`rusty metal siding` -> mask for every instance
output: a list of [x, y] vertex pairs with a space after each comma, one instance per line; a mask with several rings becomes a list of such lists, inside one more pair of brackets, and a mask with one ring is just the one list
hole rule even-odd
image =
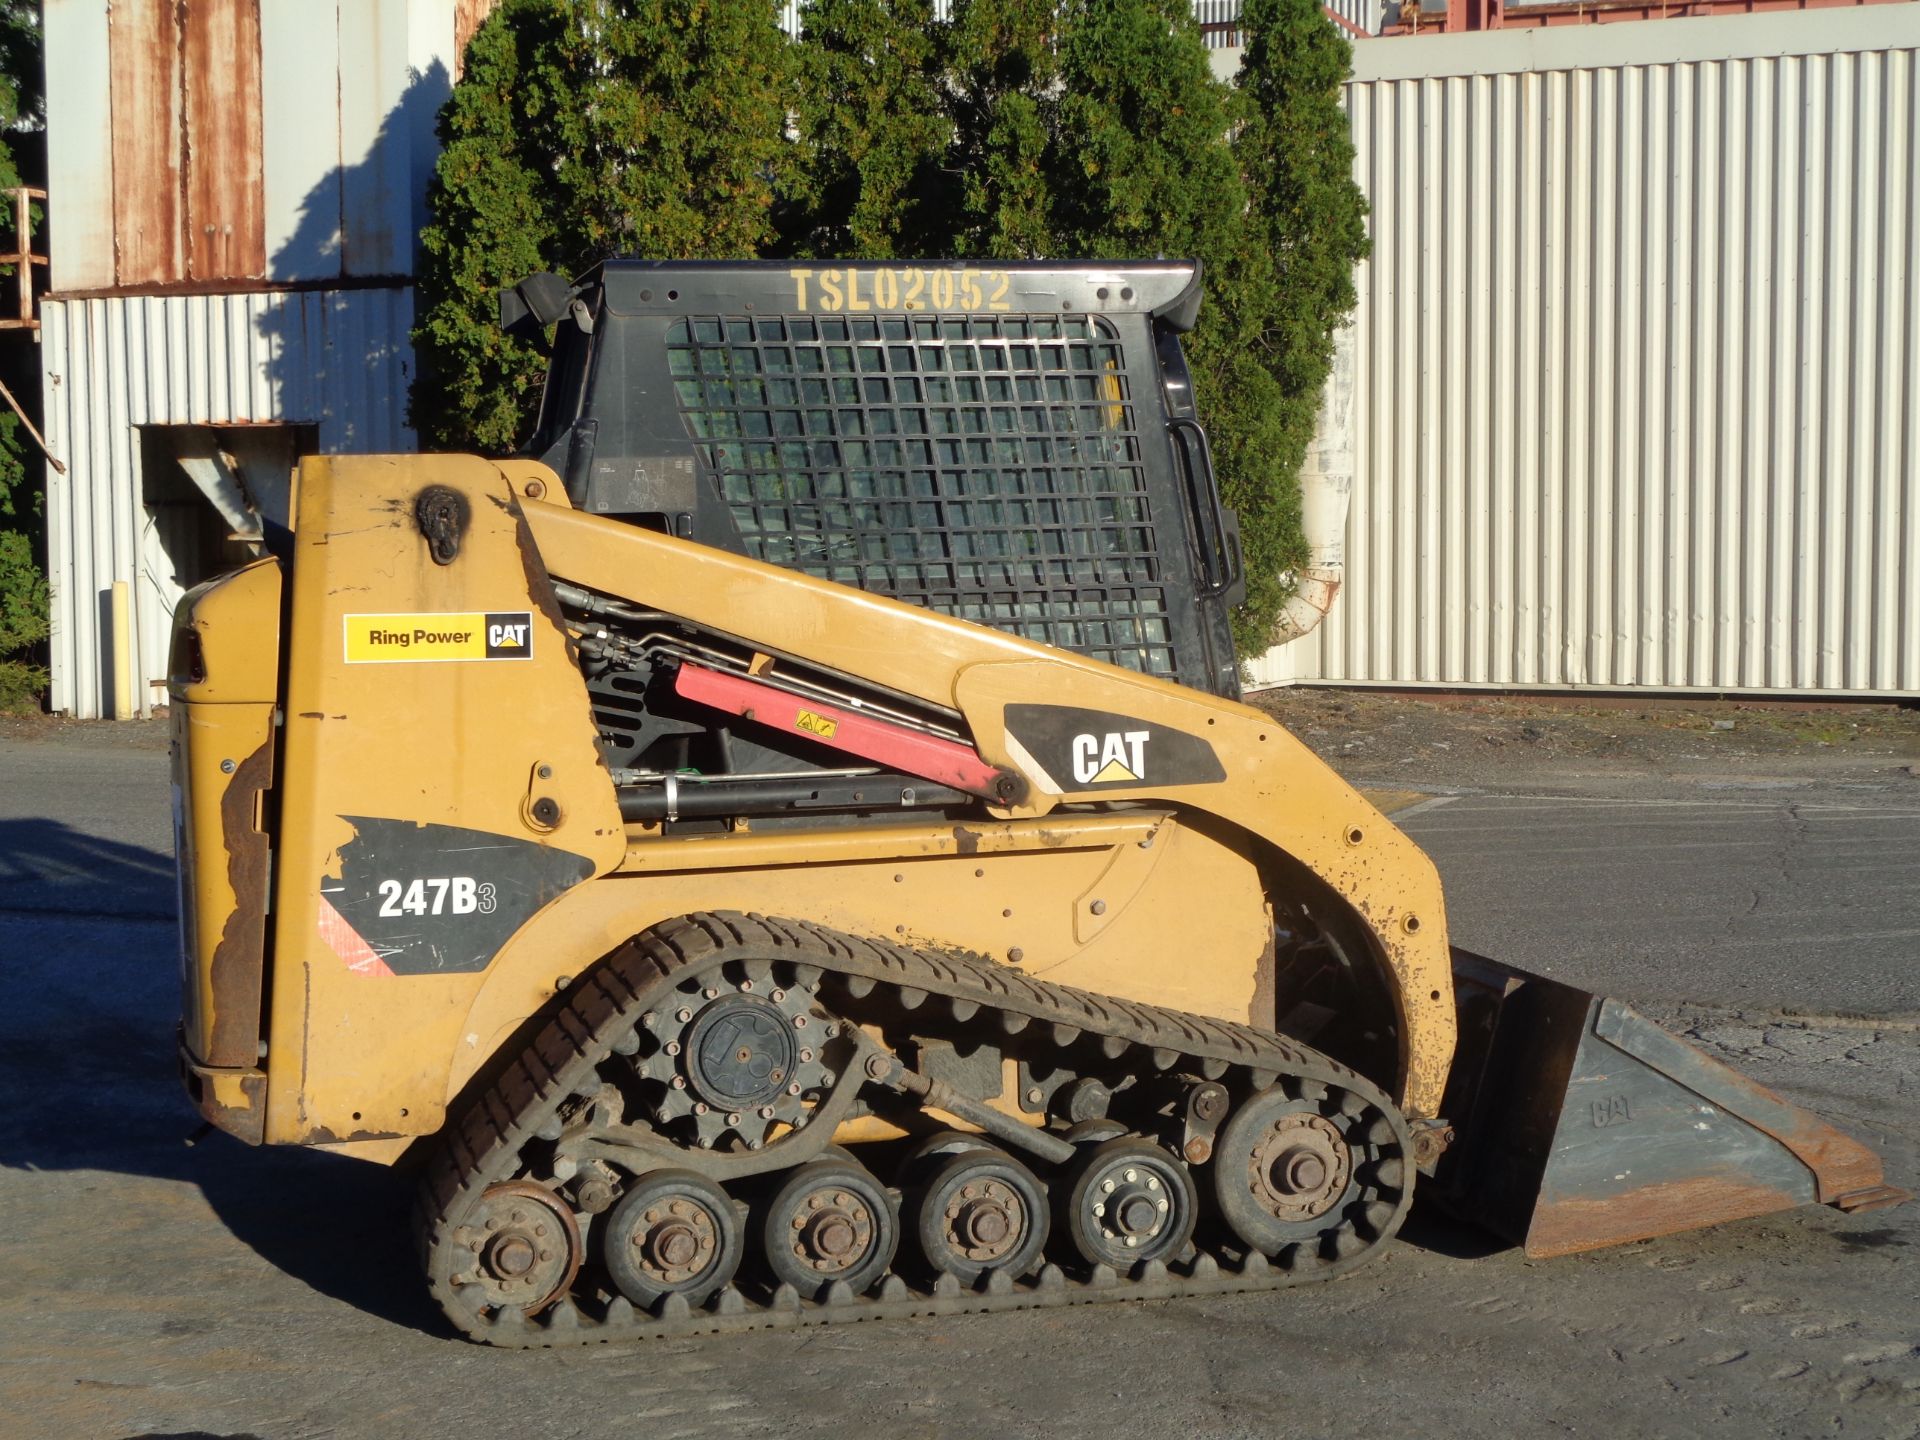
[[194, 0], [190, 5], [164, 0], [119, 0], [109, 9], [110, 113], [114, 175], [115, 284], [123, 289], [194, 281], [257, 280], [265, 276], [260, 140], [261, 109], [259, 21], [256, 0]]
[[[406, 452], [416, 447], [404, 413], [412, 369], [410, 288], [397, 287], [230, 295], [117, 296], [48, 302], [43, 309], [44, 399], [49, 445], [70, 466], [67, 475], [48, 477], [49, 570], [53, 586], [53, 709], [88, 718], [111, 712], [110, 662], [104, 641], [102, 598], [117, 579], [132, 584], [138, 677], [149, 682], [164, 677], [172, 609], [181, 590], [164, 561], [165, 529], [180, 517], [148, 514], [143, 504], [140, 425], [312, 423], [322, 452]], [[143, 684], [134, 698], [142, 714], [161, 696]]]
[[184, 107], [182, 164], [185, 171], [188, 278], [195, 281], [265, 278], [260, 19], [257, 0], [194, 0], [179, 7]]
[[1357, 47], [1348, 102], [1376, 248], [1361, 272], [1346, 586], [1323, 627], [1255, 664], [1255, 681], [1920, 695], [1920, 106], [1915, 103], [1920, 4], [1890, 6], [1369, 42]]
[[434, 120], [451, 90], [457, 62], [456, 26], [475, 23], [488, 7], [479, 0], [87, 0], [48, 0], [45, 52], [49, 76], [49, 188], [54, 230], [52, 287], [59, 294], [388, 279], [409, 274], [437, 149]]
[[169, 0], [119, 0], [109, 10], [110, 112], [114, 173], [123, 180], [113, 186], [114, 280], [120, 286], [176, 283], [186, 278], [185, 209], [181, 168], [181, 46], [175, 5]]
[[454, 16], [454, 80], [460, 78], [466, 46], [475, 32], [496, 6], [496, 0], [456, 0]]

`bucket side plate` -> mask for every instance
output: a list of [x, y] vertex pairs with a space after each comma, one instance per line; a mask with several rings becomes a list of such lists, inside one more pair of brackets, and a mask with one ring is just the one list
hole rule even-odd
[[1681, 1040], [1620, 1003], [1456, 950], [1463, 1042], [1447, 1102], [1460, 1136], [1435, 1176], [1455, 1211], [1524, 1246], [1530, 1257], [1563, 1255], [1817, 1203], [1858, 1211], [1897, 1203], [1908, 1194], [1885, 1184], [1879, 1157], [1864, 1145]]

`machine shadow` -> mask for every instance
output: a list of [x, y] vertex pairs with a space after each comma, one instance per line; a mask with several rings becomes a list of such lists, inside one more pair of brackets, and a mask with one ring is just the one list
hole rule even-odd
[[1482, 1259], [1514, 1248], [1511, 1243], [1449, 1211], [1437, 1200], [1422, 1196], [1417, 1186], [1414, 1204], [1398, 1236], [1399, 1241], [1415, 1248], [1450, 1259]]
[[177, 889], [172, 856], [83, 832], [56, 820], [40, 817], [0, 819], [0, 912], [56, 912], [172, 921], [177, 907]]
[[409, 1179], [385, 1167], [311, 1150], [249, 1147], [219, 1133], [185, 1144], [200, 1123], [177, 1079], [175, 1032], [180, 1005], [171, 857], [157, 852], [87, 836], [50, 820], [0, 821], [0, 1002], [0, 1167], [58, 1175], [89, 1171], [159, 1179], [195, 1186], [231, 1233], [273, 1266], [328, 1296], [407, 1328], [451, 1334], [421, 1284], [408, 1226]]
[[278, 1269], [327, 1296], [393, 1324], [451, 1338], [455, 1333], [427, 1292], [413, 1243], [409, 1214], [411, 1176], [407, 1172], [336, 1155], [281, 1148], [254, 1150], [224, 1135], [214, 1135], [192, 1149], [193, 1180], [233, 1234]]

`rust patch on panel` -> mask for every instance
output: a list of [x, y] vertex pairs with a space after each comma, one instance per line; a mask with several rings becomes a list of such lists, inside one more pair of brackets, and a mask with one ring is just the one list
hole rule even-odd
[[264, 958], [264, 937], [268, 879], [269, 841], [257, 825], [256, 805], [271, 780], [272, 746], [269, 740], [238, 767], [221, 800], [221, 827], [228, 860], [228, 881], [236, 902], [209, 961], [212, 1013], [205, 1062], [214, 1067], [252, 1066], [258, 1057]]
[[1609, 1197], [1562, 1197], [1542, 1194], [1526, 1237], [1525, 1253], [1532, 1258], [1547, 1258], [1612, 1246], [1798, 1207], [1805, 1200], [1778, 1188], [1734, 1175], [1709, 1175], [1651, 1184]]
[[1248, 1017], [1249, 1023], [1261, 1029], [1278, 1031], [1278, 953], [1275, 928], [1272, 922], [1272, 907], [1268, 905], [1267, 938], [1256, 960], [1254, 986]]
[[178, 13], [172, 0], [116, 0], [109, 10], [110, 120], [115, 181], [112, 192], [116, 282], [123, 286], [164, 283], [185, 277], [184, 210], [180, 114], [181, 82]]
[[[257, 1069], [235, 1072], [203, 1066], [182, 1045], [176, 1056], [181, 1080], [196, 1110], [216, 1128], [250, 1145], [261, 1145], [264, 1141], [267, 1076]], [[223, 1081], [236, 1084], [240, 1093], [237, 1098], [222, 1098]]]
[[123, 289], [266, 278], [260, 38], [258, 0], [114, 0], [109, 19], [115, 281]]
[[405, 1138], [402, 1132], [362, 1129], [355, 1129], [342, 1136], [327, 1126], [316, 1126], [299, 1136], [295, 1143], [306, 1145], [330, 1145], [349, 1144], [370, 1141]]
[[454, 38], [455, 46], [453, 79], [457, 82], [463, 74], [466, 48], [473, 35], [494, 9], [497, 0], [456, 0], [454, 18]]
[[264, 277], [266, 270], [262, 123], [260, 19], [257, 0], [196, 0], [181, 7], [183, 23], [182, 47], [185, 103], [183, 155], [186, 184], [187, 278], [198, 281]]

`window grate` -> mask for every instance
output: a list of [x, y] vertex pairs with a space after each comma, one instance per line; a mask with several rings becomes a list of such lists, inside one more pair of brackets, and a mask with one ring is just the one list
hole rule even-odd
[[887, 595], [1155, 675], [1174, 676], [1170, 618], [1124, 353], [1115, 332], [1096, 316], [1006, 315], [691, 316], [676, 320], [667, 333], [669, 368], [682, 421], [718, 482], [749, 554], [768, 562]]

